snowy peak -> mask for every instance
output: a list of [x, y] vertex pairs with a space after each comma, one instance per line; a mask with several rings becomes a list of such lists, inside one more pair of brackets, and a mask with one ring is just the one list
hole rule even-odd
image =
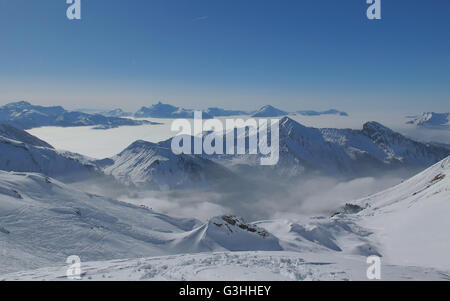
[[107, 117], [125, 117], [132, 116], [132, 113], [126, 112], [123, 110], [119, 108], [108, 111], [99, 113]]
[[368, 122], [363, 125], [363, 132], [367, 134], [368, 134], [368, 136], [372, 135], [374, 133], [386, 134], [390, 134], [394, 133], [391, 129], [377, 122], [373, 121], [369, 122]]
[[167, 142], [162, 142], [157, 144], [140, 140], [135, 142], [113, 158], [101, 161], [105, 173], [113, 176], [118, 180], [128, 185], [132, 185], [147, 189], [162, 189], [191, 188], [213, 183], [232, 177], [231, 172], [220, 165], [199, 156], [189, 155], [175, 155], [169, 147], [167, 147]]
[[280, 129], [285, 129], [286, 131], [293, 130], [300, 131], [308, 129], [309, 128], [296, 121], [286, 116], [282, 118], [281, 118], [279, 122], [280, 126]]
[[[307, 127], [286, 116], [279, 120], [279, 162], [274, 166], [260, 168], [260, 171], [275, 172], [279, 176], [285, 176], [289, 179], [301, 176], [308, 172], [318, 172], [328, 175], [350, 177], [373, 176], [374, 173], [402, 168], [409, 172], [414, 173], [435, 163], [450, 155], [450, 149], [444, 146], [425, 144], [409, 139], [376, 122], [367, 122], [361, 130], [324, 128], [323, 129]], [[232, 168], [239, 169], [248, 167], [255, 167], [259, 155], [250, 155], [247, 150], [245, 155], [204, 155], [208, 158]], [[258, 140], [266, 135], [265, 127], [258, 136], [249, 133], [245, 136], [247, 148], [250, 139]]]
[[280, 119], [280, 160], [276, 168], [288, 170], [294, 169], [300, 172], [305, 171], [301, 167], [317, 169], [328, 173], [354, 176], [364, 172], [372, 172], [376, 170], [386, 170], [403, 167], [410, 168], [425, 168], [437, 162], [450, 155], [449, 149], [442, 147], [420, 143], [407, 138], [376, 122], [369, 122], [364, 125], [362, 130], [339, 129], [319, 129], [306, 127], [288, 117]]
[[[190, 109], [186, 109], [174, 106], [169, 104], [165, 104], [160, 102], [149, 107], [143, 107], [135, 113], [135, 117], [142, 118], [194, 118], [194, 110]], [[203, 111], [203, 118], [208, 119], [213, 117], [208, 113]]]
[[263, 250], [270, 251], [278, 251], [282, 250], [278, 239], [264, 229], [252, 224], [247, 223], [240, 217], [228, 215], [211, 218], [207, 223], [192, 231], [192, 232], [176, 242], [177, 248], [182, 247], [188, 251], [193, 251], [197, 252], [201, 250], [206, 250], [213, 251], [218, 250], [241, 251]]
[[252, 117], [276, 117], [288, 115], [289, 113], [285, 111], [280, 110], [270, 105], [265, 105], [252, 114]]
[[133, 152], [138, 153], [144, 151], [150, 150], [154, 150], [158, 149], [167, 151], [167, 149], [159, 147], [158, 144], [142, 140], [137, 140], [130, 145], [123, 151], [118, 155], [120, 155], [127, 152]]
[[369, 122], [364, 125], [362, 133], [371, 139], [377, 146], [380, 149], [387, 155], [387, 160], [394, 160], [403, 163], [427, 167], [441, 160], [450, 154], [446, 147], [442, 147], [435, 145], [421, 143], [408, 138], [376, 122]]
[[155, 104], [150, 107], [143, 107], [135, 113], [135, 117], [143, 117], [162, 118], [171, 118], [172, 116], [179, 108], [168, 104], [164, 104], [160, 102], [156, 103], [158, 104]]
[[209, 108], [204, 112], [212, 116], [216, 117], [235, 116], [244, 115], [248, 115], [249, 113], [245, 111], [233, 110], [228, 110], [220, 108], [214, 107], [210, 107], [212, 108]]
[[450, 113], [441, 113], [429, 112], [425, 112], [421, 114], [421, 115], [413, 117], [414, 118], [406, 123], [411, 124], [422, 127], [441, 128], [449, 128], [450, 126]]

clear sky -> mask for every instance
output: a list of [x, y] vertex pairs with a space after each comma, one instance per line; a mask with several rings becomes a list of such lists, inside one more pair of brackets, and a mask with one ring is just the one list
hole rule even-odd
[[382, 0], [382, 21], [371, 21], [366, 18], [366, 0], [122, 0], [82, 0], [82, 21], [69, 21], [66, 17], [66, 0], [0, 0], [0, 104], [20, 100], [46, 105], [56, 104], [71, 108], [119, 108], [134, 110], [143, 105], [150, 105], [158, 100], [190, 108], [216, 106], [239, 109], [253, 109], [265, 104], [272, 104], [286, 110], [337, 108], [351, 112], [368, 110], [409, 112], [432, 111], [450, 111], [450, 0]]

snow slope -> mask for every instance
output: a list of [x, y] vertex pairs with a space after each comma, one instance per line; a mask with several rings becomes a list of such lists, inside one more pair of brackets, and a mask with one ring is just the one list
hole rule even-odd
[[0, 135], [1, 137], [9, 139], [23, 142], [27, 144], [39, 147], [53, 148], [51, 145], [40, 139], [24, 131], [8, 125], [2, 124], [0, 124]]
[[175, 218], [155, 212], [149, 209], [82, 192], [41, 174], [4, 172], [0, 171], [0, 255], [0, 273], [23, 270], [55, 265], [66, 260], [69, 255], [78, 255], [85, 261], [89, 261], [183, 253], [188, 252], [204, 252], [224, 250], [281, 250], [278, 240], [265, 230], [251, 224], [247, 224], [238, 218], [229, 216], [217, 217], [203, 224], [194, 219]]
[[448, 257], [450, 253], [450, 221], [449, 217], [450, 207], [450, 156], [414, 177], [395, 187], [356, 202], [360, 205], [369, 207], [359, 213], [361, 220], [360, 224], [373, 232], [375, 237], [382, 245], [381, 252], [386, 255], [389, 261], [398, 264], [427, 266], [450, 269], [450, 261]]
[[[234, 216], [214, 217], [204, 225], [193, 219], [177, 219], [156, 213], [151, 210], [80, 192], [39, 174], [0, 173], [0, 251], [4, 256], [0, 257], [0, 271], [4, 273], [48, 266], [55, 267], [4, 275], [0, 278], [8, 280], [65, 280], [64, 260], [68, 255], [77, 255], [82, 257], [83, 280], [338, 280], [366, 280], [367, 256], [374, 255], [382, 256], [382, 280], [450, 280], [450, 265], [447, 257], [450, 252], [449, 221], [448, 217], [450, 196], [450, 161], [449, 157], [400, 185], [366, 198], [348, 203], [340, 212], [330, 217], [307, 217], [294, 221], [279, 219], [248, 224]], [[172, 256], [136, 259], [132, 257], [170, 254]], [[195, 255], [186, 253], [209, 252]], [[109, 261], [115, 258], [132, 258]]]
[[[15, 129], [12, 132], [9, 126], [7, 133], [0, 131], [0, 170], [23, 172], [38, 172], [70, 182], [89, 179], [89, 178], [103, 176], [102, 172], [86, 158], [82, 156], [65, 152], [57, 151], [44, 142], [30, 135], [23, 131]], [[7, 137], [22, 139], [26, 142], [14, 140]], [[2, 127], [0, 130], [6, 128]]]
[[382, 256], [384, 263], [394, 265], [430, 267], [450, 271], [450, 262], [447, 257], [450, 252], [450, 220], [448, 216], [450, 209], [450, 157], [445, 159], [408, 180], [396, 186], [384, 191], [362, 199], [348, 202], [344, 207], [331, 217], [305, 217], [299, 220], [273, 220], [257, 222], [256, 225], [267, 230], [279, 239], [281, 246], [284, 250], [302, 252], [338, 253], [365, 256], [375, 255]]
[[192, 229], [198, 222], [194, 220], [176, 219], [154, 213], [147, 209], [138, 207], [82, 192], [67, 186], [53, 179], [37, 174], [0, 172], [0, 226], [4, 231], [0, 232], [0, 261], [0, 271], [17, 270], [55, 264], [64, 260], [68, 256], [76, 254], [87, 260], [100, 260], [117, 258], [167, 254], [158, 246], [164, 243], [165, 239], [173, 233], [182, 232]]

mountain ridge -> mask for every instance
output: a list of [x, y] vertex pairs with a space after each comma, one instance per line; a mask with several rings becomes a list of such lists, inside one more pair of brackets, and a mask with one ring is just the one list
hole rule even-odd
[[98, 114], [90, 114], [74, 111], [68, 111], [60, 106], [46, 107], [33, 105], [25, 101], [16, 102], [10, 103], [0, 107], [0, 123], [8, 124], [17, 128], [28, 130], [36, 127], [49, 126], [74, 127], [79, 126], [96, 126], [95, 129], [107, 129], [122, 126], [133, 126], [147, 124], [151, 124], [150, 122], [142, 120], [135, 120], [117, 117], [108, 117]]

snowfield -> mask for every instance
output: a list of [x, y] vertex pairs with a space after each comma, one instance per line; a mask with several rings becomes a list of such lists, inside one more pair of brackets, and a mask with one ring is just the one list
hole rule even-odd
[[[0, 264], [3, 280], [64, 280], [67, 267], [64, 262], [69, 255], [78, 255], [82, 260], [83, 280], [366, 280], [367, 256], [378, 255], [382, 257], [382, 280], [450, 280], [450, 265], [447, 257], [450, 252], [450, 221], [447, 217], [450, 208], [450, 157], [412, 178], [397, 186], [367, 198], [352, 202], [331, 217], [311, 217], [296, 221], [282, 220], [263, 221], [249, 224], [234, 216], [216, 217], [203, 224], [195, 220], [170, 218], [147, 209], [79, 192], [56, 181], [36, 174], [0, 173], [0, 192], [2, 196], [0, 223], [1, 260]], [[107, 258], [131, 258], [111, 261]], [[40, 268], [32, 271], [17, 271]], [[144, 257], [150, 255], [159, 257]]]
[[450, 231], [450, 220], [448, 216], [450, 212], [450, 157], [449, 157], [414, 177], [395, 187], [357, 202], [362, 205], [366, 204], [370, 207], [360, 213], [361, 225], [372, 230], [378, 241], [382, 242], [382, 252], [387, 259], [397, 264], [429, 266], [450, 269]]
[[265, 230], [232, 216], [224, 216], [213, 218], [205, 224], [193, 219], [175, 218], [155, 212], [149, 209], [82, 192], [41, 174], [4, 172], [0, 172], [0, 255], [0, 273], [4, 273], [54, 265], [55, 263], [64, 262], [68, 256], [77, 255], [87, 261], [162, 255], [230, 250], [235, 251], [260, 250], [281, 250], [278, 240]]
[[[81, 263], [82, 281], [249, 281], [328, 281], [364, 281], [368, 280], [366, 276], [367, 265], [364, 257], [348, 256], [327, 256], [322, 254], [282, 252], [232, 252], [208, 253], [122, 260]], [[450, 280], [450, 274], [436, 269], [387, 265], [382, 265], [382, 280], [393, 280], [397, 281], [418, 280], [435, 281]], [[55, 281], [67, 280], [66, 272], [67, 266], [60, 266], [10, 274], [0, 276], [0, 280], [15, 281], [34, 281], [38, 280]]]

